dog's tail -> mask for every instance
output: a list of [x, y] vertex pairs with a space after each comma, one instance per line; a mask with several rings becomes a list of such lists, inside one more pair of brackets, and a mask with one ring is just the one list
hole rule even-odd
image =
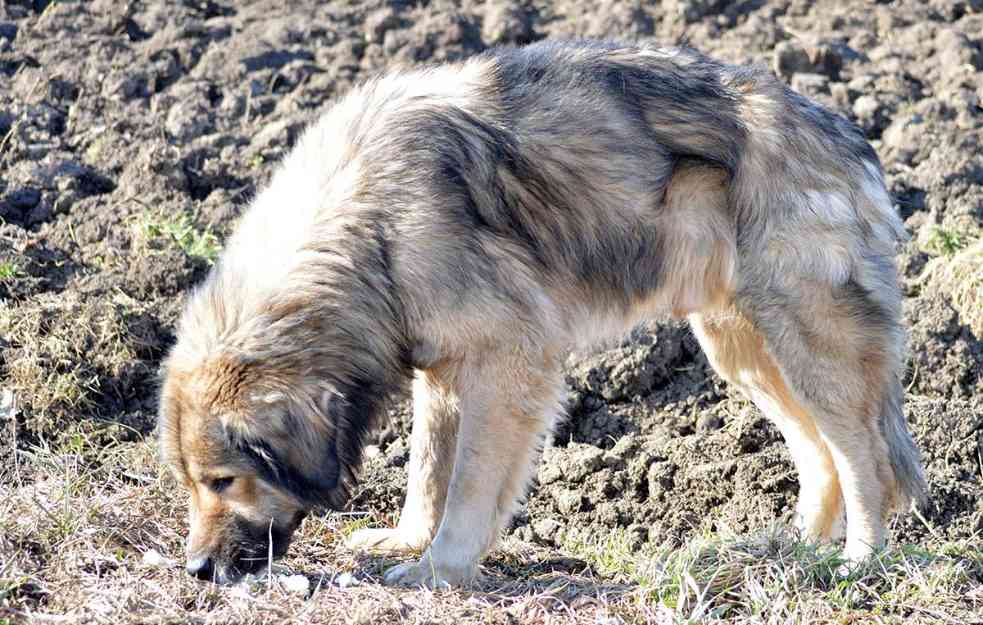
[[879, 425], [888, 445], [889, 458], [897, 483], [897, 496], [894, 504], [901, 510], [907, 509], [913, 504], [920, 510], [925, 509], [928, 501], [928, 485], [923, 471], [919, 452], [909, 431], [903, 410], [903, 400], [904, 390], [900, 380], [896, 376], [890, 384], [882, 406], [881, 416]]

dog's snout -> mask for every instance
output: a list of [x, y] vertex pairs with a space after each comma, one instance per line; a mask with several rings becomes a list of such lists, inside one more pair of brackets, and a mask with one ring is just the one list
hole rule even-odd
[[188, 574], [200, 580], [211, 581], [214, 575], [215, 569], [213, 558], [206, 556], [202, 556], [189, 559], [186, 565], [186, 570]]

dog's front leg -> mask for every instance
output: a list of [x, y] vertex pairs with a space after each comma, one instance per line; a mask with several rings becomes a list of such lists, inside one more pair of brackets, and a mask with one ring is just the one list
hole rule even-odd
[[354, 533], [347, 542], [351, 548], [380, 553], [399, 554], [420, 553], [434, 539], [444, 511], [447, 492], [454, 464], [458, 424], [458, 401], [441, 370], [417, 371], [413, 386], [414, 413], [411, 437], [411, 447], [406, 498], [397, 528], [364, 529]]
[[390, 584], [437, 587], [467, 584], [476, 578], [478, 561], [494, 544], [502, 528], [509, 520], [529, 480], [542, 438], [558, 412], [560, 381], [555, 359], [540, 352], [533, 355], [523, 352], [484, 352], [478, 362], [463, 362], [453, 377], [460, 401], [461, 420], [454, 464], [443, 517], [434, 540], [419, 561], [399, 565], [386, 572], [385, 581]]

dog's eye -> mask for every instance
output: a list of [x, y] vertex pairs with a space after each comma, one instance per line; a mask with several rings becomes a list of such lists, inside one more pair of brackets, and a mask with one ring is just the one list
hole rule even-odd
[[224, 477], [215, 479], [210, 482], [209, 486], [215, 493], [220, 493], [229, 487], [232, 483], [234, 479], [233, 477]]

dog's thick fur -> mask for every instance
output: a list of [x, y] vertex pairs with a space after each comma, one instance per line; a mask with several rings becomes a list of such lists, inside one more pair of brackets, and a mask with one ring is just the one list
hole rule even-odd
[[902, 227], [889, 199], [877, 156], [856, 127], [782, 86], [764, 70], [721, 64], [693, 51], [586, 42], [541, 44], [486, 53], [465, 63], [391, 74], [354, 89], [309, 129], [241, 221], [216, 268], [189, 302], [169, 359], [161, 399], [161, 441], [166, 460], [192, 493], [189, 571], [224, 581], [257, 567], [270, 546], [280, 555], [304, 513], [317, 505], [341, 506], [354, 479], [366, 433], [377, 424], [384, 399], [412, 378], [415, 408], [407, 499], [397, 528], [360, 531], [351, 541], [357, 547], [424, 555], [387, 572], [388, 582], [437, 585], [469, 582], [527, 487], [540, 444], [560, 412], [560, 364], [568, 348], [622, 333], [640, 319], [665, 312], [687, 316], [718, 373], [746, 394], [782, 429], [801, 477], [797, 523], [810, 537], [835, 538], [845, 529], [847, 555], [859, 559], [883, 542], [885, 515], [925, 497], [925, 481], [902, 411], [903, 332], [893, 255]]

